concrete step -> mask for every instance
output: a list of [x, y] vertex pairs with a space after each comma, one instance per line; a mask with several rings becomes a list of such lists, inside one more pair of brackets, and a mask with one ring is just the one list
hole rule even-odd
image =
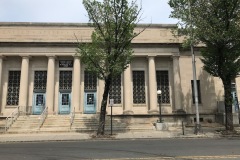
[[70, 130], [70, 115], [48, 115], [45, 121], [40, 129], [40, 132], [69, 132]]
[[25, 133], [36, 132], [38, 130], [39, 122], [39, 116], [33, 115], [29, 115], [31, 116], [19, 116], [18, 118], [12, 125], [8, 130], [7, 133]]
[[49, 130], [69, 130], [71, 128], [69, 127], [48, 127], [50, 128], [47, 127], [45, 128], [40, 128], [40, 131]]
[[10, 134], [15, 134], [28, 133], [37, 133], [40, 131], [37, 129], [20, 129], [22, 130], [16, 129], [10, 129], [12, 130], [8, 130], [7, 133]]
[[[32, 116], [20, 116], [17, 120], [12, 126], [9, 130], [9, 133], [22, 133], [43, 132], [90, 132], [97, 131], [97, 130], [99, 123], [99, 117], [95, 115], [75, 115], [75, 118], [72, 125], [70, 130], [70, 115], [48, 115], [45, 121], [40, 129], [38, 128], [39, 124], [39, 116], [34, 115]], [[113, 131], [117, 131], [119, 132], [129, 130], [144, 131], [149, 130], [153, 130], [154, 128], [153, 124], [148, 123], [134, 124], [128, 123], [119, 119], [114, 119], [114, 117], [112, 122], [113, 124]], [[105, 131], [110, 131], [111, 129], [111, 124], [110, 117], [106, 117]]]

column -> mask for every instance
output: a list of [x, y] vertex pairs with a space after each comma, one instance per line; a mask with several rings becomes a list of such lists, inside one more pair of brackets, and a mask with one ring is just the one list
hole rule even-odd
[[[96, 105], [96, 109], [97, 113], [100, 113], [101, 111], [101, 104], [103, 97], [103, 95], [105, 87], [105, 81], [98, 78], [97, 80], [98, 82], [97, 94], [98, 93], [96, 100], [97, 100]], [[108, 106], [107, 107], [108, 109]]]
[[28, 83], [29, 67], [29, 58], [28, 56], [24, 56], [22, 57], [21, 72], [20, 84], [19, 99], [19, 106], [23, 108], [20, 108], [20, 110], [24, 112], [25, 114], [27, 106], [28, 89]]
[[3, 62], [3, 58], [4, 57], [0, 56], [0, 91], [1, 89], [2, 84], [1, 86], [2, 77], [2, 70]]
[[54, 90], [55, 86], [54, 88], [55, 78], [55, 57], [53, 56], [49, 56], [48, 59], [48, 64], [47, 77], [47, 81], [46, 98], [46, 107], [48, 107], [48, 112], [49, 114], [53, 114], [54, 108]]
[[174, 99], [175, 111], [173, 112], [184, 112], [181, 105], [181, 89], [180, 76], [179, 59], [180, 56], [178, 55], [174, 55], [172, 56], [173, 60], [173, 75], [174, 85], [173, 83], [174, 89]]
[[132, 96], [133, 98], [132, 93], [131, 78], [131, 70], [130, 66], [131, 68], [130, 64], [129, 66], [124, 72], [123, 92], [124, 98], [124, 112], [122, 113], [127, 114], [133, 114], [132, 107]]
[[74, 107], [75, 108], [75, 112], [80, 112], [80, 82], [81, 84], [80, 80], [80, 76], [81, 68], [80, 58], [79, 56], [75, 56], [74, 58], [73, 75], [73, 83], [72, 90], [73, 94], [72, 103], [72, 111]]
[[[2, 80], [2, 76], [3, 78], [2, 73], [3, 62], [3, 58], [4, 57], [0, 56], [0, 98], [1, 96], [0, 101], [0, 106], [2, 106], [2, 82], [1, 84]], [[3, 109], [4, 108], [0, 108], [0, 113], [2, 113]]]
[[156, 57], [151, 56], [149, 57], [148, 58], [148, 70], [149, 76], [148, 74], [149, 86], [149, 103], [150, 105], [149, 110], [150, 108], [149, 113], [155, 113], [156, 111], [156, 113], [160, 112], [156, 109], [158, 108], [157, 103], [157, 88], [156, 75], [155, 58]]

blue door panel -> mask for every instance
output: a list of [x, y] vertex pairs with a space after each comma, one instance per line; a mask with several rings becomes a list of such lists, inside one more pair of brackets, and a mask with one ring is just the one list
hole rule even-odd
[[71, 94], [69, 93], [60, 93], [59, 100], [59, 105], [60, 103], [59, 108], [59, 114], [70, 114], [71, 106]]
[[84, 105], [84, 113], [88, 114], [92, 114], [96, 113], [96, 93], [94, 92], [89, 92], [85, 93], [85, 95], [84, 100], [85, 98]]
[[43, 111], [45, 108], [45, 93], [34, 93], [33, 98], [33, 111], [32, 111], [34, 115], [40, 115]]

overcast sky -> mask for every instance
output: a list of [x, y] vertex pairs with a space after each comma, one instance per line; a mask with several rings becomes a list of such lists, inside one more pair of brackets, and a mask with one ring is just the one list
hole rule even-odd
[[[82, 4], [82, 0], [0, 0], [0, 22], [65, 22], [84, 23], [88, 22], [87, 14]], [[139, 23], [154, 23], [158, 24], [159, 23], [171, 24], [178, 22], [174, 19], [170, 19], [169, 16], [171, 10], [167, 3], [169, 0], [142, 0], [143, 16], [144, 20]]]

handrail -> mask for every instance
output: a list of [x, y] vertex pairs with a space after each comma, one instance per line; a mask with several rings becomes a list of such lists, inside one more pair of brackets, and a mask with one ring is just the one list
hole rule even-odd
[[7, 131], [19, 116], [20, 114], [20, 106], [19, 106], [15, 109], [14, 110], [6, 119], [5, 126], [5, 132], [7, 132]]
[[40, 129], [44, 122], [48, 114], [48, 107], [45, 107], [45, 108], [42, 113], [39, 117], [39, 124], [38, 128]]
[[75, 118], [75, 108], [73, 108], [73, 110], [70, 115], [70, 130], [71, 128]]

